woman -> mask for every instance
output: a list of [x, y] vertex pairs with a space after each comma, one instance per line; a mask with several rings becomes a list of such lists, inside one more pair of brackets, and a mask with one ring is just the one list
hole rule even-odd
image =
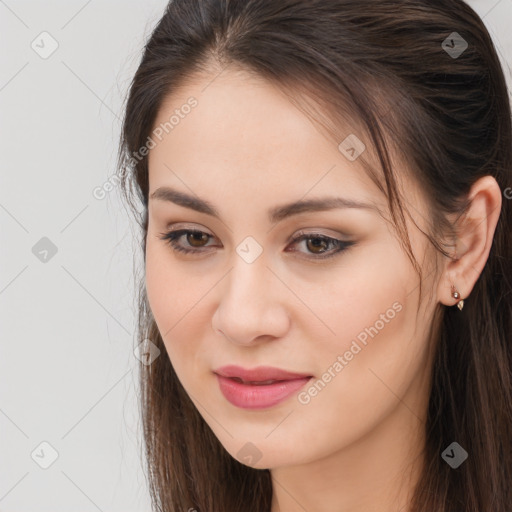
[[146, 455], [155, 510], [215, 512], [389, 512], [510, 512], [512, 504], [512, 239], [512, 139], [510, 106], [504, 76], [490, 36], [475, 12], [461, 1], [249, 0], [174, 0], [169, 5], [150, 38], [128, 94], [119, 158], [126, 198], [136, 212], [142, 204], [141, 226], [145, 271], [140, 294], [139, 340], [145, 340], [150, 356], [141, 368], [142, 406]]

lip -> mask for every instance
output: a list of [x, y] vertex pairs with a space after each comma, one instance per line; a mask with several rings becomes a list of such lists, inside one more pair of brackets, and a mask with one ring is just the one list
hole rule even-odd
[[215, 373], [221, 376], [230, 378], [237, 377], [246, 382], [260, 382], [268, 380], [287, 380], [306, 378], [312, 375], [296, 373], [274, 367], [266, 366], [261, 366], [251, 369], [246, 369], [242, 367], [234, 365], [227, 365], [214, 370]]
[[[252, 369], [246, 369], [232, 365], [219, 368], [215, 372], [221, 392], [229, 402], [237, 407], [247, 409], [262, 409], [271, 407], [283, 401], [306, 384], [312, 377], [311, 375], [301, 374], [291, 372], [277, 368], [269, 367], [259, 367]], [[274, 384], [253, 384], [249, 382], [264, 382], [268, 380], [277, 380]], [[241, 379], [245, 382], [238, 381], [233, 378]]]

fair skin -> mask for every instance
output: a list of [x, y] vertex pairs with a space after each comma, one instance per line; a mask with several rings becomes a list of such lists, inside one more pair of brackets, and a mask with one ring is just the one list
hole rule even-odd
[[[234, 458], [248, 440], [256, 446], [260, 457], [252, 467], [270, 469], [273, 482], [272, 512], [407, 512], [407, 504], [421, 467], [431, 362], [427, 334], [438, 304], [453, 306], [457, 301], [450, 295], [453, 283], [466, 300], [487, 260], [501, 205], [501, 191], [493, 178], [481, 178], [469, 192], [474, 202], [461, 228], [456, 261], [433, 254], [425, 237], [407, 217], [410, 239], [416, 258], [424, 270], [423, 297], [419, 297], [419, 279], [390, 224], [385, 198], [356, 161], [350, 162], [326, 136], [274, 86], [258, 78], [225, 70], [220, 77], [199, 77], [165, 100], [154, 126], [164, 122], [193, 95], [199, 104], [149, 151], [149, 196], [160, 187], [169, 187], [209, 202], [218, 210], [221, 219], [162, 199], [150, 198], [146, 259], [146, 288], [153, 315], [178, 378], [219, 441]], [[228, 363], [250, 368], [269, 365], [321, 378], [362, 332], [376, 325], [378, 331], [325, 387], [303, 404], [296, 393], [276, 406], [257, 411], [238, 408], [223, 398], [212, 370]], [[327, 196], [339, 196], [377, 206], [383, 215], [372, 209], [348, 208], [301, 213], [270, 224], [266, 211], [284, 203]], [[419, 188], [403, 176], [403, 191], [415, 222], [425, 230], [429, 211]], [[322, 254], [334, 254], [336, 245], [315, 246], [315, 237], [291, 244], [290, 238], [301, 230], [355, 243], [331, 258], [321, 259]], [[182, 235], [176, 244], [197, 251], [198, 255], [175, 252], [161, 234], [174, 229], [196, 229], [210, 235], [209, 239]], [[250, 264], [237, 253], [236, 247], [250, 235], [264, 251]], [[339, 143], [350, 133], [361, 133], [350, 130], [340, 131]], [[369, 150], [358, 158], [370, 157]]]

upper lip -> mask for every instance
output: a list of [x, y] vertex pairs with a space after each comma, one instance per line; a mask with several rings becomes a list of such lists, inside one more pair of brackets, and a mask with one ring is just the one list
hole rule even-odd
[[257, 382], [271, 380], [290, 380], [308, 377], [311, 377], [311, 375], [292, 372], [278, 368], [267, 366], [261, 366], [251, 369], [246, 369], [242, 367], [234, 365], [227, 365], [219, 368], [213, 371], [218, 375], [230, 378], [236, 377], [245, 382]]

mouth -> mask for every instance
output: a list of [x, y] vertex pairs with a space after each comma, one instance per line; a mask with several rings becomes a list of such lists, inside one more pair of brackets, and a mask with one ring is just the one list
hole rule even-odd
[[308, 383], [313, 376], [270, 367], [261, 367], [251, 370], [233, 366], [226, 366], [214, 371], [222, 394], [231, 404], [244, 409], [263, 409], [271, 407], [285, 400]]
[[293, 379], [277, 380], [271, 380], [273, 379], [262, 381], [246, 381], [240, 378], [236, 377], [228, 377], [231, 379], [236, 382], [238, 382], [247, 385], [255, 385], [260, 386], [274, 384], [278, 382], [287, 382], [287, 380], [291, 380]]
[[232, 365], [227, 365], [214, 370], [214, 373], [223, 377], [237, 379], [243, 383], [257, 384], [272, 381], [284, 381], [309, 377], [313, 376], [305, 373], [298, 373], [275, 367], [265, 366], [261, 366], [251, 369], [247, 369], [240, 366]]

